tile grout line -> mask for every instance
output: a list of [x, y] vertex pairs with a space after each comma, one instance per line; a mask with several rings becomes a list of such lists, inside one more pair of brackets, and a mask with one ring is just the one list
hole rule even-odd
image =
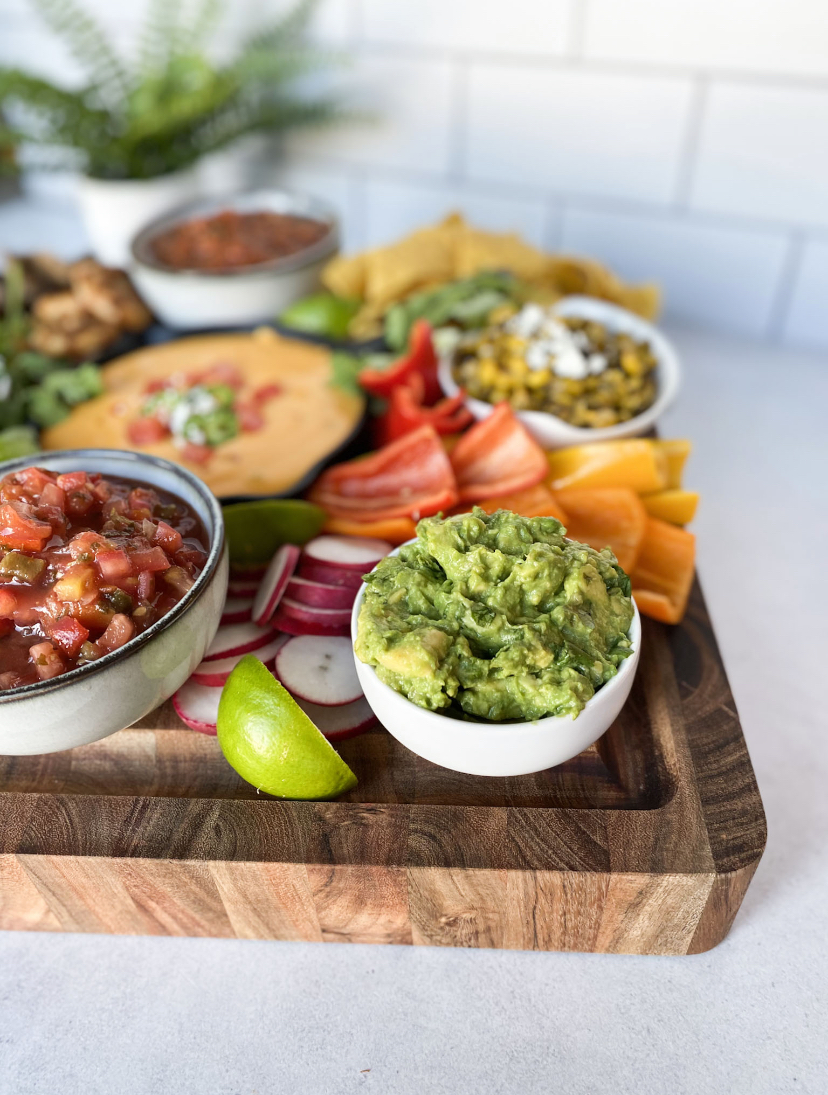
[[684, 136], [679, 154], [676, 176], [676, 187], [674, 201], [675, 209], [689, 209], [690, 197], [700, 149], [701, 137], [708, 98], [709, 84], [706, 79], [701, 79], [696, 84], [693, 90]]
[[455, 182], [465, 181], [466, 173], [468, 142], [468, 112], [469, 98], [468, 94], [469, 64], [458, 58], [452, 62], [451, 104], [451, 122], [449, 126], [448, 179]]
[[785, 325], [790, 312], [799, 273], [802, 266], [806, 239], [805, 234], [800, 228], [791, 232], [787, 249], [782, 265], [777, 286], [769, 309], [768, 318], [764, 332], [764, 338], [771, 342], [779, 342], [783, 340]]

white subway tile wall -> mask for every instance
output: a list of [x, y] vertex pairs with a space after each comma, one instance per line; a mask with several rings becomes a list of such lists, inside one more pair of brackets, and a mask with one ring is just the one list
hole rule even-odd
[[[584, 251], [605, 259], [630, 278], [657, 278], [665, 289], [667, 314], [737, 333], [828, 349], [828, 12], [822, 0], [424, 0], [321, 0], [313, 31], [320, 42], [353, 56], [334, 76], [349, 105], [369, 115], [340, 128], [292, 137], [275, 178], [325, 198], [342, 211], [346, 248], [376, 245], [457, 207], [482, 226], [519, 231], [538, 245]], [[25, 0], [0, 0], [0, 64], [24, 65], [74, 81], [78, 70]], [[146, 1], [116, 6], [106, 0], [81, 0], [112, 29], [121, 48], [133, 45]], [[224, 47], [254, 20], [287, 9], [290, 0], [233, 0], [221, 40]]]

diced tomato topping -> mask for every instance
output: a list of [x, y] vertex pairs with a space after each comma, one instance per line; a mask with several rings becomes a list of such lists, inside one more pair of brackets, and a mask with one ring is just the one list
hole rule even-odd
[[132, 574], [133, 567], [130, 559], [124, 551], [120, 550], [100, 552], [96, 555], [95, 563], [101, 576], [107, 583], [116, 584]]
[[63, 490], [68, 493], [86, 486], [88, 479], [86, 471], [79, 471], [77, 472], [65, 473], [57, 476], [57, 485]]
[[153, 572], [149, 571], [143, 571], [138, 575], [137, 590], [137, 596], [140, 601], [152, 601], [155, 593], [155, 577]]
[[199, 464], [203, 464], [207, 462], [212, 454], [212, 450], [209, 446], [186, 442], [182, 448], [181, 452], [184, 459], [192, 463]]
[[240, 425], [243, 430], [250, 432], [254, 432], [262, 428], [265, 421], [261, 412], [258, 407], [251, 403], [246, 403], [238, 402], [235, 407], [235, 411]]
[[45, 469], [36, 467], [31, 467], [22, 470], [15, 475], [16, 481], [27, 488], [32, 494], [37, 494], [41, 492], [49, 485], [55, 485], [56, 476]]
[[261, 387], [255, 390], [253, 396], [253, 400], [257, 405], [262, 405], [271, 399], [280, 396], [283, 392], [283, 388], [280, 384], [273, 383]]
[[128, 508], [126, 500], [122, 498], [115, 498], [104, 502], [102, 510], [102, 515], [105, 521], [110, 519], [114, 515], [124, 516], [128, 513]]
[[47, 641], [32, 645], [29, 650], [29, 656], [34, 665], [36, 673], [41, 680], [52, 679], [65, 671], [65, 665], [60, 655], [55, 649], [52, 643]]
[[160, 500], [157, 494], [154, 490], [139, 487], [131, 490], [128, 499], [128, 507], [130, 512], [137, 517], [151, 517], [156, 507], [160, 504]]
[[99, 481], [95, 482], [91, 489], [94, 496], [99, 502], [104, 503], [112, 496], [112, 487], [110, 483], [102, 479]]
[[149, 549], [140, 549], [129, 552], [133, 573], [138, 575], [142, 571], [158, 572], [168, 569], [170, 565], [170, 560], [162, 549], [156, 546]]
[[155, 532], [154, 541], [160, 546], [169, 554], [174, 554], [181, 549], [183, 542], [182, 535], [163, 520], [158, 522], [157, 528]]
[[169, 428], [157, 418], [153, 416], [142, 416], [131, 421], [127, 427], [127, 435], [130, 442], [136, 445], [148, 445], [163, 440], [171, 434]]
[[12, 591], [8, 589], [0, 587], [0, 618], [5, 619], [12, 618], [17, 607], [17, 599]]
[[[0, 504], [0, 542], [14, 548], [21, 548], [25, 550], [38, 550], [52, 535], [52, 528], [50, 524], [35, 517], [32, 506], [25, 503], [12, 501]], [[32, 549], [29, 545], [33, 543], [38, 545]]]
[[66, 615], [54, 620], [45, 621], [44, 628], [52, 641], [69, 657], [77, 657], [81, 647], [89, 638], [89, 630], [71, 616]]
[[83, 556], [93, 556], [99, 550], [107, 544], [106, 538], [99, 533], [88, 530], [77, 534], [67, 543], [66, 548], [73, 559], [77, 559]]
[[74, 489], [67, 492], [66, 501], [66, 512], [73, 517], [81, 517], [86, 515], [92, 510], [96, 503], [96, 498], [90, 489]]
[[178, 565], [186, 567], [195, 567], [200, 569], [204, 566], [207, 556], [204, 551], [196, 547], [186, 545], [175, 553], [175, 561]]
[[215, 384], [223, 384], [236, 390], [241, 388], [244, 384], [244, 377], [236, 365], [231, 362], [218, 362], [197, 375], [198, 379], [193, 380], [194, 383]]
[[58, 508], [61, 512], [65, 512], [66, 498], [66, 492], [54, 482], [49, 481], [44, 486], [40, 495], [40, 500], [43, 505]]
[[131, 639], [135, 630], [134, 622], [126, 614], [116, 613], [112, 618], [106, 629], [97, 641], [96, 645], [105, 653], [119, 648]]

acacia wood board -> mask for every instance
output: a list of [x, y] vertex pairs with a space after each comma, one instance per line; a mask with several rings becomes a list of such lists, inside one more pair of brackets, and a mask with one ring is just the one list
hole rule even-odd
[[642, 655], [631, 697], [618, 720], [597, 744], [566, 764], [530, 777], [490, 778], [459, 775], [416, 757], [381, 728], [340, 744], [340, 751], [359, 777], [359, 786], [339, 802], [288, 802], [260, 794], [225, 764], [216, 740], [185, 729], [168, 703], [138, 725], [89, 746], [46, 756], [0, 758], [0, 929], [441, 945], [673, 955], [704, 952], [726, 936], [764, 848], [766, 833], [763, 808], [735, 707], [698, 585], [683, 625], [672, 628], [644, 619]]

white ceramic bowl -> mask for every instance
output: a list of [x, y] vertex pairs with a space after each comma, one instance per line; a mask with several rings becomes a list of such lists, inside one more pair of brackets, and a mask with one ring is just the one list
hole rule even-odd
[[[553, 313], [562, 316], [575, 316], [602, 323], [611, 331], [628, 333], [636, 340], [649, 342], [657, 360], [656, 376], [658, 389], [655, 401], [647, 410], [627, 422], [604, 428], [575, 427], [546, 411], [517, 411], [517, 416], [545, 449], [554, 449], [588, 442], [610, 440], [641, 435], [652, 429], [658, 419], [673, 402], [680, 388], [681, 370], [678, 355], [670, 342], [651, 324], [628, 310], [601, 300], [584, 296], [564, 297], [553, 306]], [[439, 380], [444, 392], [451, 397], [460, 389], [452, 374], [453, 355], [442, 355], [439, 364]], [[469, 397], [465, 402], [477, 420], [485, 418], [493, 411], [493, 404]]]
[[[271, 321], [292, 302], [318, 289], [321, 270], [339, 246], [338, 220], [332, 209], [316, 199], [282, 190], [263, 189], [228, 197], [211, 198], [181, 208], [154, 221], [139, 232], [132, 242], [130, 273], [138, 290], [157, 317], [167, 326], [181, 330], [242, 327]], [[306, 216], [329, 225], [327, 234], [311, 247], [281, 259], [228, 271], [186, 270], [173, 269], [155, 259], [150, 244], [155, 237], [182, 221], [211, 215], [229, 209], [242, 213], [271, 212]]]
[[119, 649], [53, 679], [0, 692], [0, 755], [23, 755], [55, 752], [96, 741], [134, 723], [172, 695], [199, 664], [219, 625], [227, 588], [228, 564], [221, 507], [204, 483], [185, 469], [162, 459], [125, 451], [93, 449], [48, 452], [0, 463], [0, 476], [33, 464], [57, 472], [85, 470], [137, 481], [168, 491], [187, 503], [200, 518], [209, 539], [209, 554], [204, 568], [191, 589], [173, 609]]
[[[633, 654], [621, 663], [617, 675], [596, 692], [576, 718], [550, 717], [531, 722], [491, 723], [464, 721], [421, 708], [381, 681], [372, 667], [355, 658], [357, 674], [368, 703], [383, 726], [407, 748], [426, 759], [451, 770], [482, 776], [510, 776], [534, 773], [557, 765], [576, 756], [603, 735], [617, 717], [629, 694], [639, 661], [641, 638], [640, 618], [636, 605], [629, 633], [633, 646]], [[358, 617], [365, 590], [363, 584], [354, 603], [351, 624], [352, 641], [356, 642]]]

